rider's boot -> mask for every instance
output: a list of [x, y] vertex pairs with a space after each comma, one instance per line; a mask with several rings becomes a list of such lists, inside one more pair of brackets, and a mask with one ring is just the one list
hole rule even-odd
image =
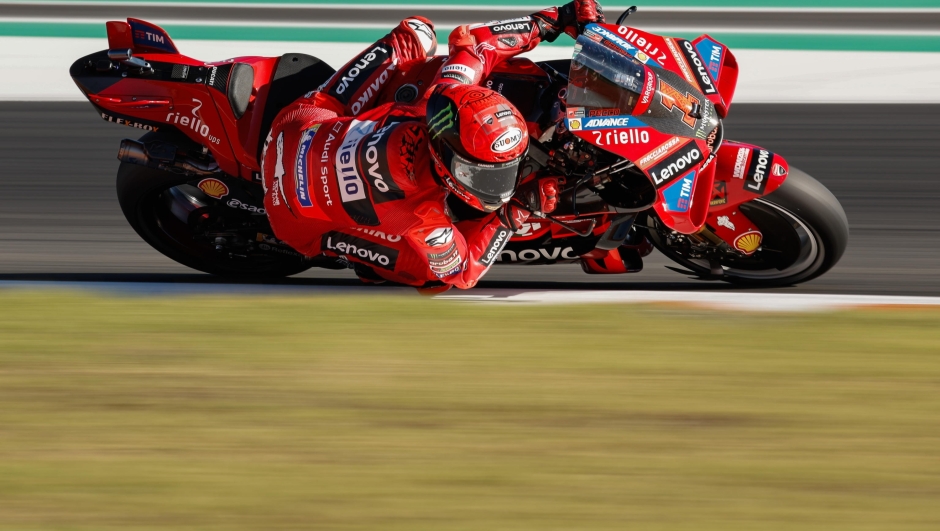
[[641, 271], [643, 267], [643, 262], [638, 250], [623, 246], [616, 249], [608, 250], [604, 250], [596, 249], [582, 256], [580, 260], [580, 264], [584, 272], [590, 274], [615, 274], [632, 273]]

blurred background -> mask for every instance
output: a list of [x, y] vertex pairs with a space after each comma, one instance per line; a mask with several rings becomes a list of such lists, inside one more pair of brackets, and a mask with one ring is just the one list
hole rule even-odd
[[[102, 121], [67, 76], [73, 60], [107, 47], [104, 21], [139, 17], [165, 27], [183, 54], [208, 62], [247, 55], [312, 54], [337, 67], [405, 17], [419, 13], [436, 21], [439, 42], [458, 24], [516, 17], [547, 6], [540, 0], [409, 0], [399, 3], [377, 0], [159, 0], [0, 0], [0, 531], [136, 529], [562, 530], [669, 529], [934, 530], [940, 526], [940, 311], [887, 309], [818, 314], [730, 313], [676, 306], [493, 306], [392, 296], [403, 291], [376, 287], [364, 298], [352, 273], [311, 270], [273, 286], [235, 286], [178, 265], [150, 248], [127, 226], [114, 194], [118, 143], [139, 132]], [[940, 0], [654, 0], [641, 5], [627, 23], [657, 33], [691, 38], [706, 32], [730, 47], [740, 63], [739, 85], [727, 124], [728, 137], [764, 146], [824, 183], [843, 202], [852, 230], [848, 251], [834, 270], [810, 283], [766, 292], [940, 296], [940, 164]], [[672, 263], [653, 252], [641, 273], [619, 277], [584, 275], [578, 266], [495, 266], [480, 287], [518, 290], [733, 290], [730, 285], [689, 279], [663, 266]], [[572, 41], [565, 37], [530, 53], [539, 60], [570, 56]], [[610, 21], [633, 2], [604, 2]]]

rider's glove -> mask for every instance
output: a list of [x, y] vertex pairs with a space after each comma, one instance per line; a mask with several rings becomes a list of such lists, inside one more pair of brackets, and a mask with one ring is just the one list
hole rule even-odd
[[560, 194], [560, 186], [557, 178], [551, 177], [546, 177], [528, 182], [518, 187], [515, 197], [522, 201], [529, 210], [537, 215], [549, 214], [553, 212], [557, 207]]
[[564, 32], [575, 39], [580, 35], [587, 24], [594, 23], [605, 23], [605, 18], [602, 8], [596, 0], [574, 0], [559, 9], [559, 17], [560, 21], [564, 26]]
[[511, 203], [506, 203], [497, 211], [497, 215], [502, 225], [514, 232], [521, 230], [522, 226], [530, 215], [530, 212]]
[[565, 33], [573, 38], [577, 38], [587, 24], [605, 22], [604, 14], [600, 5], [596, 0], [575, 0], [559, 8], [551, 8], [532, 15], [540, 30], [540, 40], [552, 43], [561, 33]]

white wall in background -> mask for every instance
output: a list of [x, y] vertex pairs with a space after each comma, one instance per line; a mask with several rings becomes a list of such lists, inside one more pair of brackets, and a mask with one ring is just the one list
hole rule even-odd
[[[787, 50], [734, 50], [741, 70], [735, 102], [814, 102], [847, 103], [901, 102], [908, 103], [940, 103], [940, 53], [791, 51]], [[105, 39], [0, 37], [0, 100], [79, 101], [83, 98], [68, 76], [68, 68], [75, 59], [106, 47]], [[180, 40], [175, 43], [184, 54], [203, 60], [212, 61], [247, 55], [278, 55], [291, 52], [307, 53], [326, 59], [333, 67], [345, 62], [363, 48], [366, 44], [338, 43], [228, 41]], [[571, 53], [565, 48], [544, 46], [527, 55], [536, 60], [563, 58]]]

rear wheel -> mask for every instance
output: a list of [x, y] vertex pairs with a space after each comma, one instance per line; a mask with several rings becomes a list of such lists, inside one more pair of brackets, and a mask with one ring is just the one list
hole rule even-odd
[[789, 175], [780, 188], [768, 195], [739, 206], [740, 210], [760, 229], [764, 237], [760, 249], [750, 256], [745, 256], [733, 250], [722, 250], [715, 247], [703, 249], [701, 245], [690, 243], [689, 239], [674, 234], [662, 224], [655, 215], [649, 214], [646, 223], [651, 241], [665, 255], [703, 278], [716, 278], [738, 284], [770, 286], [791, 285], [816, 278], [831, 269], [842, 256], [847, 245], [849, 233], [848, 221], [840, 204], [830, 191], [809, 175], [792, 167]]
[[[136, 232], [155, 249], [171, 259], [188, 267], [211, 274], [231, 277], [272, 278], [293, 275], [310, 268], [314, 263], [275, 239], [265, 214], [237, 209], [207, 195], [193, 184], [201, 179], [122, 162], [117, 174], [117, 195], [124, 215]], [[167, 139], [152, 132], [141, 138], [141, 142]], [[260, 185], [245, 182], [243, 186], [256, 189], [253, 195], [263, 198]]]

